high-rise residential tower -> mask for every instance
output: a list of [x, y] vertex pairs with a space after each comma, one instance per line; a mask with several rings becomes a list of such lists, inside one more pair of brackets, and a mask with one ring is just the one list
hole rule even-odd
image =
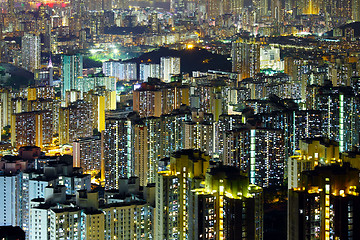
[[173, 75], [177, 75], [181, 73], [180, 66], [180, 58], [174, 57], [161, 57], [160, 60], [160, 77], [162, 81], [166, 82], [170, 82], [171, 80], [171, 76]]
[[262, 188], [249, 184], [249, 178], [241, 174], [239, 168], [228, 166], [214, 166], [210, 167], [209, 157], [200, 151], [191, 149], [176, 151], [170, 158], [170, 166], [168, 170], [159, 172], [157, 177], [156, 204], [156, 219], [158, 219], [155, 231], [155, 239], [211, 239], [215, 240], [228, 239], [262, 239], [263, 231], [262, 192]]
[[62, 78], [61, 91], [62, 106], [65, 107], [66, 93], [66, 91], [70, 90], [75, 89], [75, 85], [77, 78], [83, 75], [83, 59], [82, 55], [78, 54], [74, 55], [62, 55], [61, 61], [62, 63], [61, 74]]
[[253, 40], [239, 39], [232, 43], [232, 72], [239, 72], [239, 80], [247, 78], [254, 78], [256, 74], [260, 72], [260, 45]]
[[301, 176], [301, 181], [299, 187], [289, 190], [288, 217], [288, 238], [293, 240], [302, 239], [359, 239], [360, 235], [360, 230], [357, 226], [359, 225], [360, 203], [359, 190], [359, 170], [351, 167], [345, 162], [342, 166], [335, 164], [327, 166], [317, 166], [314, 170], [303, 172]]
[[35, 72], [35, 70], [39, 69], [41, 64], [40, 55], [41, 53], [40, 36], [33, 34], [25, 33], [25, 34], [22, 38], [21, 46], [22, 52], [22, 67], [31, 72]]

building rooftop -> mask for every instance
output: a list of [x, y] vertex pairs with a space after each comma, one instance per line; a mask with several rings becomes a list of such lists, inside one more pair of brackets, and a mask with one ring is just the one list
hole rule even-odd
[[324, 137], [315, 137], [311, 138], [307, 138], [301, 139], [301, 141], [306, 143], [309, 144], [315, 141], [319, 141], [321, 145], [323, 145], [327, 147], [331, 146], [331, 145], [335, 146], [339, 146], [339, 143], [337, 142]]

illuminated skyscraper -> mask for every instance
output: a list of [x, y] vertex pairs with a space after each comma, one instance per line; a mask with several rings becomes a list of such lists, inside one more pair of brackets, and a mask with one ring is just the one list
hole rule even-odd
[[85, 8], [85, 2], [87, 1], [81, 0], [71, 0], [70, 2], [72, 9], [78, 16], [82, 16], [83, 12], [84, 14]]
[[205, 176], [205, 187], [196, 189], [196, 193], [195, 197], [197, 213], [195, 219], [189, 224], [194, 224], [194, 228], [198, 230], [198, 239], [255, 239], [263, 239], [263, 201], [262, 188], [249, 183], [249, 178], [240, 173], [238, 168], [227, 166], [217, 166], [209, 169]]
[[288, 216], [288, 239], [325, 239], [358, 239], [360, 236], [360, 229], [357, 227], [360, 223], [358, 216], [360, 213], [360, 199], [358, 190], [359, 186], [359, 170], [351, 167], [345, 163], [342, 166], [334, 164], [329, 166], [317, 166], [313, 171], [306, 171], [301, 174], [301, 181], [298, 187], [289, 191]]
[[107, 76], [111, 76], [117, 78], [117, 79], [126, 81], [137, 80], [137, 65], [136, 63], [117, 61], [107, 61], [103, 63], [103, 73]]
[[322, 6], [323, 1], [306, 0], [304, 0], [304, 5], [303, 14], [312, 14], [316, 15], [319, 14], [320, 9], [324, 6]]
[[62, 106], [65, 107], [64, 102], [65, 104], [66, 96], [66, 91], [72, 90], [75, 89], [75, 85], [77, 78], [83, 75], [83, 59], [82, 55], [78, 54], [74, 55], [62, 55], [61, 78], [62, 82], [61, 87], [61, 97], [63, 104]]
[[10, 125], [11, 121], [11, 107], [12, 103], [11, 98], [11, 93], [10, 89], [5, 88], [1, 88], [0, 91], [0, 127], [2, 130], [5, 126]]
[[191, 86], [189, 91], [190, 97], [190, 106], [196, 109], [200, 112], [209, 113], [213, 114], [215, 121], [218, 121], [219, 115], [228, 113], [228, 106], [230, 102], [230, 92], [228, 86], [224, 86], [224, 82], [218, 81], [214, 81], [209, 84], [199, 84], [196, 86]]
[[127, 112], [119, 112], [113, 111], [108, 114], [105, 121], [105, 129], [102, 137], [103, 145], [103, 155], [104, 167], [103, 171], [105, 184], [105, 189], [120, 189], [120, 178], [124, 178], [134, 176], [133, 155], [134, 144], [133, 141], [134, 119], [138, 119], [138, 115]]
[[239, 72], [239, 80], [247, 78], [254, 78], [256, 74], [260, 72], [260, 48], [259, 44], [255, 43], [254, 40], [239, 39], [232, 43], [232, 72]]
[[358, 110], [359, 102], [357, 98], [356, 98], [352, 88], [348, 87], [321, 87], [316, 89], [315, 94], [315, 109], [324, 112], [323, 118], [322, 131], [323, 136], [335, 141], [339, 142], [339, 151], [341, 152], [351, 150], [351, 148], [359, 145], [359, 125], [358, 121], [359, 109]]
[[353, 0], [352, 3], [352, 20], [355, 21], [360, 21], [360, 1], [358, 0]]
[[171, 113], [174, 109], [179, 109], [181, 105], [190, 105], [189, 96], [189, 86], [180, 84], [179, 82], [173, 82], [168, 84], [160, 83], [151, 83], [147, 82], [142, 84], [133, 91], [133, 110], [139, 113], [140, 117], [145, 117], [152, 116], [159, 117], [163, 114], [167, 114]]
[[40, 87], [29, 87], [26, 89], [27, 93], [27, 110], [30, 111], [35, 111], [50, 110], [50, 111], [54, 110], [54, 106], [53, 106], [56, 101], [54, 101], [55, 97], [55, 92], [54, 87], [47, 86], [44, 86]]
[[244, 1], [242, 0], [236, 0], [232, 1], [226, 0], [207, 0], [206, 2], [207, 18], [211, 19], [215, 19], [221, 17], [228, 16], [231, 14], [235, 15], [239, 15], [241, 14], [244, 7]]
[[158, 117], [162, 114], [161, 110], [162, 106], [161, 101], [162, 103], [162, 96], [161, 98], [162, 93], [160, 88], [158, 87], [160, 86], [145, 84], [147, 83], [143, 83], [140, 88], [136, 89], [133, 93], [133, 110], [139, 113], [140, 117], [146, 117], [153, 116]]
[[117, 62], [113, 61], [106, 61], [104, 62], [103, 63], [103, 67], [102, 65], [103, 72], [105, 76], [114, 76], [115, 78], [115, 63]]
[[93, 121], [93, 129], [97, 129], [100, 132], [104, 130], [105, 128], [105, 114], [106, 106], [108, 106], [106, 103], [106, 96], [101, 95], [103, 94], [98, 94], [93, 91], [91, 91], [86, 94], [84, 98], [87, 102], [91, 103], [92, 108], [91, 111], [93, 115], [92, 117]]
[[268, 16], [268, 14], [269, 6], [268, 1], [264, 0], [257, 0], [253, 1], [253, 2], [256, 14], [256, 18], [255, 21], [258, 22], [264, 20], [262, 19]]
[[210, 18], [214, 19], [220, 15], [220, 1], [216, 0], [207, 0], [206, 5], [206, 9], [207, 17]]
[[14, 127], [11, 133], [15, 136], [13, 144], [16, 148], [23, 146], [35, 146], [42, 147], [51, 144], [53, 135], [52, 116], [53, 116], [51, 111], [35, 111], [33, 112], [24, 112], [13, 115], [13, 121]]
[[35, 70], [39, 69], [41, 64], [40, 57], [41, 49], [40, 40], [40, 36], [32, 34], [26, 33], [25, 34], [22, 38], [21, 48], [22, 52], [22, 67], [31, 72], [35, 72]]
[[209, 157], [204, 155], [202, 152], [189, 149], [175, 152], [170, 159], [170, 169], [167, 171], [159, 172], [157, 177], [156, 202], [156, 219], [159, 219], [156, 225], [155, 234], [156, 234], [155, 239], [174, 239], [184, 240], [192, 237], [195, 231], [189, 231], [193, 226], [192, 222], [193, 218], [194, 205], [194, 197], [195, 193], [191, 191], [200, 186], [200, 181], [204, 180], [206, 171], [209, 165]]
[[171, 153], [183, 149], [195, 149], [203, 151], [206, 154], [212, 156], [213, 152], [213, 118], [212, 114], [208, 114], [192, 112], [189, 106], [182, 105], [179, 109], [173, 110], [170, 114], [162, 115], [160, 123], [161, 130], [160, 131], [160, 158], [170, 157]]
[[282, 130], [262, 128], [252, 128], [250, 129], [244, 128], [231, 131], [224, 134], [223, 159], [224, 164], [238, 167], [249, 175], [250, 183], [263, 187], [274, 186], [279, 186], [283, 184], [285, 167], [284, 154], [284, 142]]
[[161, 113], [163, 114], [167, 114], [171, 113], [174, 109], [179, 109], [181, 105], [185, 105], [189, 106], [190, 105], [189, 100], [189, 86], [187, 85], [183, 85], [180, 83], [174, 82], [172, 83], [163, 85], [161, 89], [162, 99], [162, 104], [161, 102], [162, 108]]
[[98, 87], [105, 87], [106, 90], [111, 91], [116, 91], [116, 81], [115, 77], [111, 77], [105, 76], [101, 74], [98, 74], [98, 75], [83, 77], [82, 76], [77, 78], [76, 80], [74, 89], [81, 91], [83, 93], [85, 93], [91, 90], [95, 90]]
[[219, 121], [215, 124], [214, 128], [215, 134], [214, 132], [215, 139], [213, 145], [214, 143], [214, 154], [221, 159], [223, 155], [225, 150], [224, 147], [224, 142], [226, 139], [226, 133], [235, 129], [242, 125], [243, 121], [243, 116], [239, 115], [224, 115], [226, 114], [219, 116]]
[[101, 139], [97, 136], [93, 136], [95, 137], [82, 138], [73, 142], [73, 167], [81, 167], [85, 173], [90, 174], [94, 177], [101, 172]]
[[92, 104], [85, 101], [79, 100], [70, 104], [69, 107], [63, 108], [60, 109], [59, 118], [59, 136], [60, 144], [71, 143], [80, 138], [85, 137], [91, 137], [93, 133], [93, 121], [92, 108]]
[[160, 123], [161, 128], [160, 135], [161, 133], [160, 142], [161, 145], [160, 150], [160, 157], [162, 158], [166, 157], [170, 157], [171, 153], [172, 153], [181, 149], [184, 149], [184, 143], [185, 139], [184, 134], [184, 123], [192, 120], [192, 114], [189, 107], [184, 106], [179, 109], [175, 110], [170, 114], [162, 115]]
[[160, 60], [160, 76], [161, 80], [167, 83], [171, 81], [171, 76], [173, 75], [177, 75], [181, 73], [180, 66], [180, 58], [174, 57], [161, 57]]
[[157, 12], [155, 12], [151, 14], [150, 17], [149, 22], [151, 26], [151, 30], [154, 32], [158, 32], [159, 28], [159, 20]]
[[126, 62], [127, 63], [122, 63], [119, 65], [120, 69], [118, 70], [120, 74], [119, 77], [120, 80], [130, 81], [133, 80], [137, 80], [137, 65], [136, 63]]
[[340, 161], [339, 146], [337, 142], [324, 138], [309, 138], [300, 140], [299, 148], [294, 155], [289, 158], [288, 161], [287, 175], [288, 179], [288, 188], [290, 189], [298, 187], [300, 182], [300, 176], [301, 172], [306, 171], [314, 170], [315, 167], [319, 165], [328, 165], [332, 163], [336, 163]]
[[135, 122], [134, 128], [133, 143], [133, 170], [135, 176], [139, 177], [140, 182], [140, 186], [145, 186], [150, 183], [155, 183], [156, 176], [158, 167], [158, 162], [160, 159], [160, 118], [152, 117], [148, 117], [139, 120]]
[[184, 149], [196, 149], [200, 150], [210, 156], [212, 156], [213, 152], [213, 126], [212, 122], [205, 122], [207, 121], [201, 122], [188, 121], [183, 123], [183, 143], [182, 145]]
[[299, 140], [306, 138], [322, 137], [322, 132], [323, 112], [318, 110], [299, 110], [295, 109], [289, 109], [277, 111], [272, 111], [269, 113], [261, 113], [257, 114], [262, 120], [264, 127], [276, 129], [282, 129], [284, 132], [284, 138], [285, 150], [284, 148], [285, 159], [286, 159], [295, 153], [296, 149], [299, 149]]
[[145, 63], [141, 63], [140, 66], [140, 72], [139, 70], [140, 77], [140, 81], [144, 81], [144, 82], [148, 81], [148, 78], [160, 78], [160, 66], [159, 64]]
[[5, 169], [1, 169], [0, 176], [0, 194], [3, 196], [0, 200], [0, 225], [3, 226], [10, 225], [17, 226], [21, 226], [22, 221], [21, 214], [18, 210], [22, 204], [21, 193], [22, 188], [21, 187], [21, 173], [14, 171], [12, 174], [8, 172], [4, 172]]
[[332, 83], [334, 87], [341, 86], [352, 86], [351, 83], [351, 77], [357, 75], [357, 68], [356, 63], [359, 59], [352, 57], [345, 57], [341, 56], [334, 59], [330, 62], [328, 67], [329, 79]]
[[263, 232], [262, 189], [254, 185], [250, 185], [247, 177], [240, 174], [240, 170], [234, 167], [226, 166], [209, 167], [209, 157], [201, 152], [195, 150], [189, 149], [175, 152], [170, 159], [170, 168], [165, 171], [159, 172], [158, 177], [156, 199], [156, 219], [158, 219], [155, 231], [155, 239], [212, 239], [216, 240], [225, 239], [239, 239], [239, 235], [247, 239], [262, 239]]
[[225, 12], [225, 14], [228, 13], [236, 15], [238, 15], [242, 14], [244, 6], [244, 1], [242, 0], [234, 0], [236, 1], [231, 1], [226, 3], [226, 5], [230, 5], [230, 9], [229, 7], [228, 12]]

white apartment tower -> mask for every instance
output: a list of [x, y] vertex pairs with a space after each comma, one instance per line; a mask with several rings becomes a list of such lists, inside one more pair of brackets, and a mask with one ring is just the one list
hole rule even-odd
[[103, 63], [103, 72], [105, 76], [115, 77], [119, 80], [127, 81], [136, 80], [137, 78], [137, 65], [136, 63], [117, 61], [107, 61]]
[[20, 187], [20, 183], [19, 185], [20, 179], [19, 174], [0, 174], [0, 190], [1, 188], [0, 195], [0, 226], [12, 225], [14, 226], [19, 225], [20, 221], [17, 209], [20, 207], [20, 201], [19, 197]]
[[160, 74], [161, 80], [167, 83], [171, 81], [171, 76], [174, 75], [180, 74], [180, 58], [174, 57], [161, 57], [160, 60]]
[[35, 35], [33, 34], [25, 33], [25, 34], [22, 38], [22, 42], [21, 46], [22, 52], [22, 67], [31, 72], [33, 72], [37, 69], [39, 69], [41, 64], [40, 57], [41, 49], [40, 40], [40, 36]]
[[149, 77], [152, 78], [160, 78], [160, 66], [159, 64], [147, 63], [143, 63], [141, 64], [140, 65], [140, 71], [139, 73], [140, 77], [140, 81], [147, 82]]

